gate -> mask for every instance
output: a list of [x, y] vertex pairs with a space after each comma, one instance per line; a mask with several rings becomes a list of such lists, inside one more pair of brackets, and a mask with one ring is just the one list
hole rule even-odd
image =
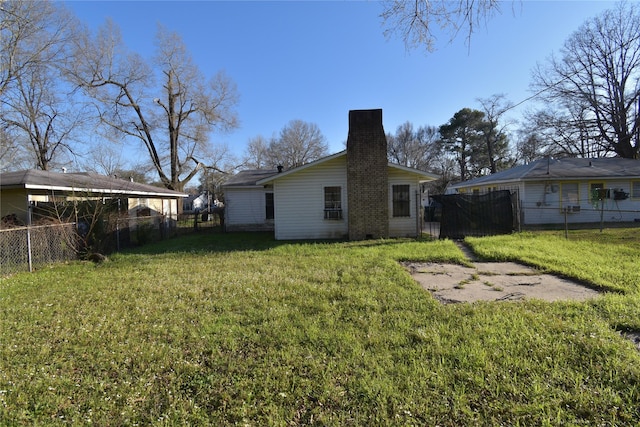
[[462, 239], [468, 236], [482, 236], [502, 234], [508, 234], [517, 228], [517, 218], [516, 211], [517, 195], [508, 190], [501, 190], [480, 194], [466, 194], [436, 195], [431, 197], [441, 205], [440, 238]]

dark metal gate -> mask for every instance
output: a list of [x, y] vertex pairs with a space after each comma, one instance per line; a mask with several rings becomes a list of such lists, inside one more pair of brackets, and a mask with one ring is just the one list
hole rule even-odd
[[501, 190], [480, 194], [459, 194], [430, 196], [441, 205], [440, 238], [459, 239], [469, 236], [482, 236], [502, 234], [508, 234], [517, 228], [516, 204], [517, 198], [516, 194], [508, 190]]

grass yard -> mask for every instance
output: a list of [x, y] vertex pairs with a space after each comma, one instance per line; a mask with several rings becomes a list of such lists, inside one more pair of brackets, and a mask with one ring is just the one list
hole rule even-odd
[[484, 258], [517, 260], [584, 281], [594, 287], [610, 291], [598, 299], [582, 303], [517, 302], [440, 305], [410, 277], [397, 261], [430, 261], [465, 262], [461, 251], [450, 241], [387, 240], [358, 242], [306, 243], [275, 242], [266, 234], [190, 235], [116, 255], [104, 264], [77, 262], [0, 279], [0, 425], [253, 425], [362, 425], [510, 425], [580, 425], [631, 426], [640, 424], [640, 352], [618, 332], [640, 329], [640, 228], [577, 232], [568, 239], [557, 233], [526, 233], [468, 240], [470, 245]]

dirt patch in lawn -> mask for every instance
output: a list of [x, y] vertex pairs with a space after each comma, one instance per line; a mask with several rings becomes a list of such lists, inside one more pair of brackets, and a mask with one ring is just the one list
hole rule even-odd
[[420, 283], [422, 287], [431, 292], [435, 298], [444, 303], [451, 303], [485, 301], [512, 301], [532, 299], [537, 299], [550, 301], [565, 300], [574, 300], [581, 301], [599, 296], [598, 292], [573, 281], [549, 274], [544, 274], [532, 268], [515, 263], [507, 262], [474, 262], [472, 268], [454, 264], [434, 263], [418, 263], [404, 262], [404, 266], [408, 269], [414, 279]]

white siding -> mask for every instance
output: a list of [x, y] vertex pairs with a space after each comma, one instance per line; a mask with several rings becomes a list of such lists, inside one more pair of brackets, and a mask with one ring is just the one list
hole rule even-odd
[[266, 220], [265, 194], [267, 191], [262, 187], [254, 188], [227, 188], [225, 191], [225, 224], [228, 230], [239, 229], [266, 228], [271, 228], [271, 221]]
[[[342, 238], [348, 234], [348, 220], [346, 164], [346, 156], [341, 156], [335, 159], [330, 160], [277, 180], [274, 183], [275, 225], [275, 238], [279, 240], [308, 239], [329, 239]], [[343, 215], [341, 220], [324, 220], [324, 186], [341, 186], [341, 191]]]
[[[601, 218], [605, 222], [630, 222], [640, 218], [640, 201], [630, 198], [623, 200], [614, 200], [613, 189], [621, 189], [625, 192], [630, 193], [631, 187], [631, 180], [612, 180], [594, 179], [592, 180], [568, 181], [536, 182], [526, 183], [527, 199], [523, 202], [524, 216], [524, 224], [553, 224], [564, 223], [565, 215], [562, 208], [561, 192], [563, 183], [578, 183], [579, 197], [578, 203], [570, 206], [579, 206], [579, 210], [567, 214], [567, 223], [589, 223], [600, 222]], [[611, 190], [610, 198], [599, 201], [591, 200], [590, 183], [603, 183], [604, 187]]]
[[525, 185], [526, 193], [521, 196], [521, 204], [523, 225], [532, 224], [546, 224], [560, 222], [564, 221], [563, 216], [560, 215], [560, 187], [559, 182], [527, 182]]
[[[388, 202], [389, 208], [389, 237], [416, 237], [419, 233], [419, 220], [420, 213], [418, 205], [421, 198], [419, 193], [420, 189], [419, 180], [412, 174], [406, 173], [397, 169], [389, 168], [389, 198]], [[392, 185], [410, 185], [410, 217], [393, 217], [393, 194]]]
[[2, 191], [0, 207], [0, 218], [14, 213], [19, 220], [26, 224], [28, 220], [28, 197], [25, 190], [21, 189], [17, 189], [15, 190], [4, 190]]

